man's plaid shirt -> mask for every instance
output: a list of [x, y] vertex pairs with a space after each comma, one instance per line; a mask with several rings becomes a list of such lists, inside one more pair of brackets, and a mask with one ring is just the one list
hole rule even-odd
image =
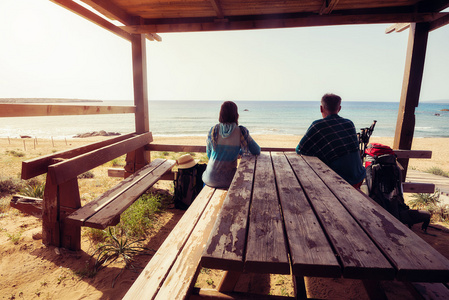
[[296, 148], [297, 153], [311, 156], [315, 156], [321, 159], [324, 163], [328, 164], [338, 158], [344, 155], [358, 150], [358, 143], [356, 131], [352, 121], [341, 117], [336, 114], [334, 114], [313, 122]]

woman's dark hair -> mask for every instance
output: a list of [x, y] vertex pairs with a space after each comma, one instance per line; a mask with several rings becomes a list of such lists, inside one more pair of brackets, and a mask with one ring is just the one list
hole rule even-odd
[[234, 102], [230, 101], [225, 101], [222, 105], [220, 110], [219, 121], [221, 123], [236, 123], [238, 126], [238, 119], [239, 117], [237, 105]]

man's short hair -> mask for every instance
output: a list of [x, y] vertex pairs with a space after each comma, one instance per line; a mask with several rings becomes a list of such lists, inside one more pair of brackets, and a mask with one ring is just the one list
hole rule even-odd
[[337, 113], [341, 104], [341, 97], [337, 95], [330, 93], [328, 93], [323, 96], [321, 100], [321, 104], [325, 110], [326, 110], [331, 113]]

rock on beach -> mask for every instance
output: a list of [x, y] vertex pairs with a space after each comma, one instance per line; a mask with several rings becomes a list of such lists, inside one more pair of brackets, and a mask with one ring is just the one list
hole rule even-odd
[[84, 138], [98, 136], [113, 136], [120, 135], [120, 133], [116, 132], [107, 132], [103, 130], [99, 130], [101, 131], [95, 131], [86, 133], [78, 134], [72, 137], [75, 138]]

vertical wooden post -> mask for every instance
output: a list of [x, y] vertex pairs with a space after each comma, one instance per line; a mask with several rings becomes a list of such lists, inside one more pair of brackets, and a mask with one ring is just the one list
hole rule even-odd
[[[134, 96], [134, 104], [136, 108], [135, 117], [135, 123], [136, 133], [142, 133], [149, 132], [149, 119], [148, 100], [147, 77], [146, 43], [145, 34], [133, 34], [131, 39], [132, 47], [133, 74]], [[136, 171], [148, 163], [150, 159], [147, 156], [144, 147], [136, 150], [133, 154], [128, 154], [126, 159], [127, 165], [125, 177]]]
[[[411, 150], [415, 125], [415, 109], [418, 105], [423, 74], [426, 51], [429, 28], [429, 23], [418, 23], [411, 24], [410, 28], [405, 68], [401, 96], [393, 145], [393, 149]], [[408, 159], [400, 159], [399, 162], [404, 168], [403, 179], [404, 181], [408, 165]]]
[[59, 211], [60, 229], [61, 235], [60, 239], [62, 247], [72, 250], [81, 250], [81, 227], [77, 225], [70, 224], [66, 224], [65, 220], [67, 216], [75, 210], [81, 207], [81, 203], [80, 199], [79, 188], [77, 178], [74, 178], [58, 186], [59, 202], [60, 206]]
[[149, 131], [149, 120], [148, 101], [147, 78], [146, 44], [145, 35], [141, 34], [132, 34], [132, 50], [133, 72], [134, 98], [134, 105], [136, 106], [135, 121], [136, 133], [144, 133]]
[[47, 174], [43, 200], [42, 205], [42, 241], [44, 245], [51, 245], [59, 247], [60, 245], [60, 234], [59, 230], [60, 226], [59, 221], [59, 206], [58, 187], [53, 181], [51, 177]]

